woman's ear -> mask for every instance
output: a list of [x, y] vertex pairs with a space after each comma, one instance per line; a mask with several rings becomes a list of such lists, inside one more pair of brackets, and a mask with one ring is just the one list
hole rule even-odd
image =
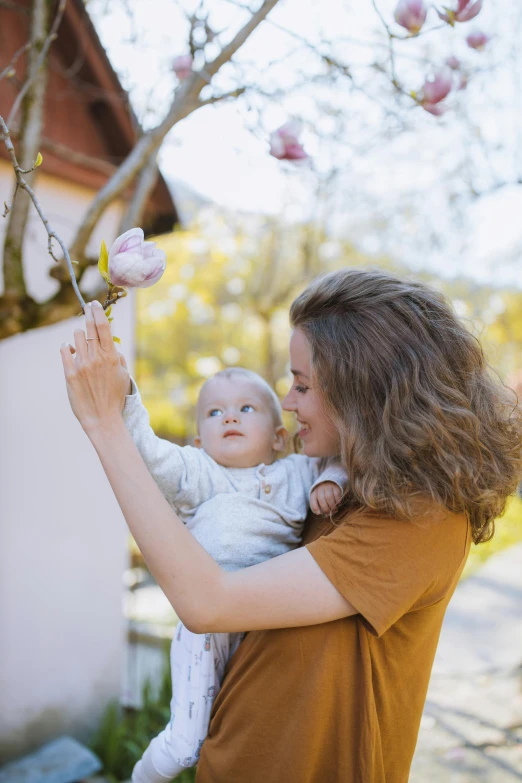
[[195, 435], [193, 442], [195, 447], [197, 448], [201, 448], [201, 439], [199, 435], [197, 435], [196, 437]]
[[285, 427], [281, 425], [276, 428], [274, 436], [273, 447], [274, 451], [282, 452], [286, 449], [286, 445], [288, 436], [288, 432]]

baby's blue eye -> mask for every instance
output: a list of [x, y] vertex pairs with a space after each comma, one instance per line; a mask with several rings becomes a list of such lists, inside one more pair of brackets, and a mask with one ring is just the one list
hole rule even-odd
[[[246, 404], [242, 406], [241, 411], [242, 412], [247, 412], [254, 411], [254, 407], [252, 405]], [[248, 409], [250, 410], [245, 410]]]
[[211, 410], [210, 410], [208, 415], [211, 417], [222, 415], [222, 411], [219, 409], [213, 409]]

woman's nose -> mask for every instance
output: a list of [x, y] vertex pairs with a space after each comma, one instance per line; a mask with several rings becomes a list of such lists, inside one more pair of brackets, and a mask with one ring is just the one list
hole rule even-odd
[[282, 401], [282, 408], [287, 411], [293, 411], [297, 410], [295, 395], [291, 389], [287, 394]]

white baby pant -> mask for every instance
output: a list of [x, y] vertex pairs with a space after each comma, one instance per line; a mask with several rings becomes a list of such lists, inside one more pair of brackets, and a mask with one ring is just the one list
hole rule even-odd
[[135, 765], [132, 775], [132, 783], [164, 783], [171, 780], [187, 768], [197, 763], [203, 741], [207, 735], [212, 705], [221, 685], [226, 665], [244, 637], [243, 633], [219, 633], [195, 634], [187, 630], [180, 621], [172, 642], [170, 657], [172, 680], [171, 720], [164, 730], [152, 740], [140, 761]]

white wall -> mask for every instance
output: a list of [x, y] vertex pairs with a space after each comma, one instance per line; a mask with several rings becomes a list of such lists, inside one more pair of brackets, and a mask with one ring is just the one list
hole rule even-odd
[[[125, 631], [121, 606], [121, 578], [127, 556], [125, 524], [94, 451], [68, 407], [58, 347], [83, 323], [80, 317], [0, 341], [0, 762], [6, 761], [64, 732], [87, 740], [108, 701], [119, 696]], [[93, 195], [86, 189], [69, 186], [41, 175], [38, 187], [39, 198], [51, 221], [67, 242]], [[33, 213], [24, 256], [28, 261], [29, 291], [40, 299], [50, 295], [54, 283], [47, 278], [46, 236]], [[122, 340], [122, 350], [132, 362], [133, 355], [134, 310], [131, 296], [115, 308], [115, 332]], [[98, 248], [101, 237], [111, 243], [117, 230], [121, 206], [114, 205], [95, 234], [94, 245]], [[11, 180], [8, 166], [0, 165], [0, 205], [10, 195]], [[6, 221], [0, 221], [0, 228], [3, 233]]]

